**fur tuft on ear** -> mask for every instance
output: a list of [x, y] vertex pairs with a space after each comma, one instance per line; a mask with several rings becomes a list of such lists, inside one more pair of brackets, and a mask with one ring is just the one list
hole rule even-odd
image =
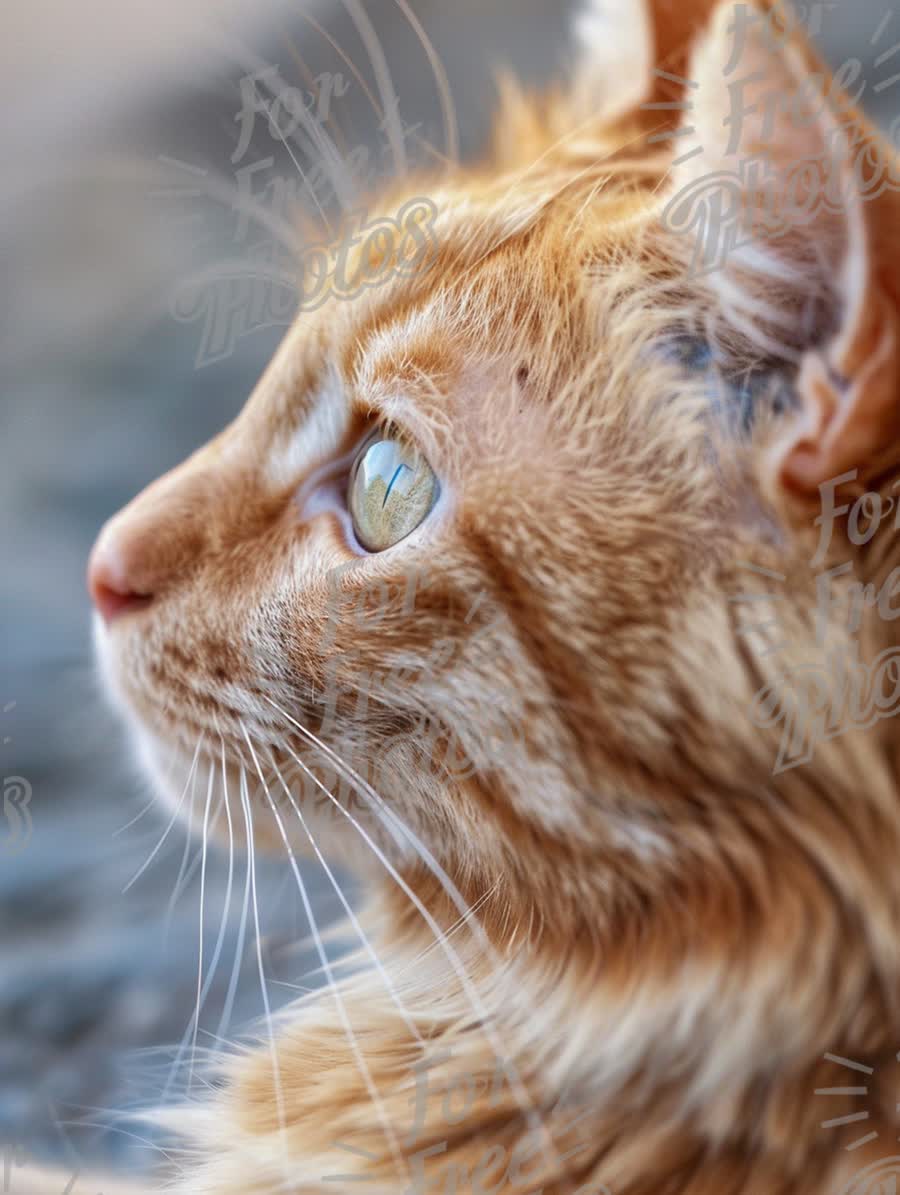
[[690, 52], [698, 36], [707, 28], [718, 0], [586, 0], [574, 24], [579, 51], [573, 95], [577, 119], [596, 117], [606, 123], [631, 115], [640, 117], [644, 103], [654, 103], [653, 109], [643, 108], [644, 119], [659, 127], [677, 120], [674, 101], [683, 93]]
[[685, 266], [712, 292], [723, 320], [763, 357], [795, 364], [801, 412], [775, 449], [774, 465], [780, 481], [795, 491], [813, 491], [822, 482], [849, 469], [876, 471], [896, 450], [900, 419], [900, 362], [896, 284], [884, 279], [900, 270], [896, 232], [900, 173], [892, 149], [874, 133], [815, 57], [784, 13], [729, 2], [721, 5], [690, 61], [691, 107], [674, 138], [673, 191], [662, 219], [686, 253]]
[[588, 118], [594, 116], [611, 123], [639, 106], [651, 91], [654, 45], [649, 12], [645, 0], [590, 0], [576, 19], [575, 31], [580, 53], [573, 94], [576, 117]]

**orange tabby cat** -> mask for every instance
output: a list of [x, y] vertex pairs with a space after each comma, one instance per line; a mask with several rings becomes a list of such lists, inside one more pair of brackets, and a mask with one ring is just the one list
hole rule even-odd
[[[300, 316], [237, 422], [112, 519], [97, 543], [90, 568], [102, 669], [164, 797], [177, 801], [192, 759], [229, 802], [236, 834], [289, 855], [322, 850], [365, 874], [371, 895], [359, 968], [276, 1018], [270, 1040], [222, 1064], [228, 1082], [172, 1119], [188, 1141], [177, 1189], [191, 1195], [295, 1192], [575, 1192], [620, 1195], [821, 1195], [875, 1190], [898, 1152], [892, 1064], [900, 1044], [900, 820], [896, 720], [832, 706], [848, 659], [892, 681], [898, 541], [889, 512], [900, 471], [900, 214], [893, 155], [831, 83], [799, 33], [745, 5], [625, 0], [583, 18], [583, 60], [568, 88], [534, 99], [506, 84], [493, 153], [478, 165], [404, 180], [378, 201], [387, 217], [421, 194], [436, 206], [428, 268], [403, 271], [397, 244], [358, 250], [347, 266], [388, 280]], [[168, 782], [158, 762], [174, 750], [182, 765]]]

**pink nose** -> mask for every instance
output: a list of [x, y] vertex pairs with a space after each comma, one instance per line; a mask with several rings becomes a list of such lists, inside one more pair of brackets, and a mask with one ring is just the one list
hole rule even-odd
[[121, 553], [117, 549], [115, 543], [101, 538], [92, 551], [88, 567], [87, 582], [89, 591], [95, 606], [107, 624], [129, 611], [145, 606], [151, 601], [152, 595], [145, 592], [139, 592], [130, 578]]

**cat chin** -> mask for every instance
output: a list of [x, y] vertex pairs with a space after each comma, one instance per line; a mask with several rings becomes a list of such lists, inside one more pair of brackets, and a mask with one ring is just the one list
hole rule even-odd
[[[169, 748], [131, 716], [128, 720], [131, 739], [141, 771], [151, 784], [154, 793], [162, 804], [172, 813], [186, 816], [187, 801], [181, 799], [191, 770], [191, 759], [176, 748]], [[202, 785], [208, 777], [208, 769], [198, 761], [197, 771], [205, 774], [194, 779]]]
[[[239, 769], [227, 764], [230, 817], [205, 818], [206, 795], [210, 792], [213, 812], [218, 806], [223, 792], [221, 767], [217, 759], [200, 751], [192, 777], [193, 753], [180, 746], [172, 747], [132, 718], [129, 723], [133, 745], [141, 768], [168, 817], [188, 824], [198, 838], [205, 821], [209, 828], [209, 841], [246, 850], [250, 842], [245, 810], [241, 797]], [[370, 846], [349, 830], [343, 819], [306, 802], [302, 809], [304, 827], [286, 803], [278, 801], [279, 817], [276, 821], [267, 802], [261, 799], [255, 786], [248, 788], [254, 850], [287, 861], [287, 850], [283, 834], [289, 839], [291, 853], [299, 859], [316, 859], [316, 847], [332, 860], [361, 875], [368, 873], [382, 874], [382, 867]], [[393, 837], [358, 812], [353, 816], [367, 823], [366, 832], [372, 842], [400, 862]]]
[[[188, 785], [187, 798], [183, 799], [186, 783], [190, 774], [193, 753], [175, 742], [168, 741], [149, 727], [136, 710], [127, 692], [120, 673], [115, 646], [100, 616], [95, 614], [93, 624], [95, 659], [106, 698], [127, 730], [132, 748], [142, 774], [148, 779], [157, 798], [171, 812], [177, 812], [186, 819], [190, 793]], [[194, 784], [195, 790], [205, 794], [211, 764], [208, 760], [198, 757]]]
[[[98, 615], [94, 622], [95, 657], [105, 696], [126, 728], [135, 760], [167, 816], [191, 825], [198, 834], [203, 824], [207, 793], [211, 794], [213, 810], [219, 806], [223, 793], [222, 759], [215, 747], [216, 735], [196, 730], [196, 737], [160, 726], [141, 713], [140, 705], [129, 691], [120, 646], [116, 644]], [[276, 785], [274, 794], [282, 826], [272, 813], [270, 802], [260, 794], [252, 769], [248, 769], [247, 779], [254, 848], [285, 857], [284, 834], [296, 856], [316, 857], [310, 834], [318, 847], [360, 872], [382, 868], [373, 852], [373, 843], [398, 863], [409, 852], [398, 849], [397, 840], [366, 807], [345, 793], [340, 803], [346, 813], [334, 810], [325, 792], [295, 793], [297, 808], [284, 801]], [[231, 819], [220, 817], [209, 825], [210, 839], [243, 847], [249, 843], [241, 791], [241, 767], [226, 758], [226, 780]]]
[[[218, 806], [223, 791], [221, 766], [218, 759], [200, 751], [196, 758], [185, 746], [168, 742], [142, 723], [130, 710], [126, 718], [131, 743], [141, 772], [148, 781], [166, 816], [188, 824], [198, 836], [203, 825], [207, 792], [211, 793], [213, 810]], [[319, 848], [332, 857], [362, 873], [373, 865], [372, 850], [350, 832], [340, 817], [325, 815], [311, 803], [302, 808], [304, 822]], [[240, 773], [229, 761], [227, 768], [227, 781], [231, 819], [220, 817], [209, 824], [209, 838], [224, 845], [230, 841], [240, 850], [249, 846], [244, 808], [240, 796]], [[286, 847], [277, 823], [256, 790], [252, 790], [253, 850], [285, 858]], [[289, 839], [292, 852], [299, 858], [314, 858], [315, 854], [306, 831], [283, 802], [279, 802], [281, 825]], [[366, 830], [373, 840], [380, 840], [380, 849], [389, 851], [393, 840], [370, 821]]]

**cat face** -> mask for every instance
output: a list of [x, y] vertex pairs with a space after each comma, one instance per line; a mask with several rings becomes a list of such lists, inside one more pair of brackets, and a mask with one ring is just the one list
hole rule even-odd
[[[666, 467], [627, 415], [625, 379], [600, 362], [591, 332], [600, 314], [585, 283], [585, 257], [613, 249], [568, 230], [571, 204], [547, 204], [539, 191], [510, 216], [498, 206], [498, 183], [475, 205], [466, 182], [438, 196], [434, 260], [426, 270], [300, 317], [240, 418], [215, 441], [137, 498], [104, 529], [93, 556], [90, 581], [98, 604], [97, 645], [104, 674], [135, 731], [143, 757], [172, 802], [181, 800], [194, 754], [201, 792], [210, 767], [234, 794], [246, 776], [261, 839], [278, 833], [262, 781], [293, 840], [303, 837], [280, 776], [319, 833], [356, 837], [331, 795], [381, 839], [386, 837], [364, 782], [429, 838], [443, 825], [464, 845], [488, 804], [553, 833], [576, 825], [584, 762], [579, 740], [591, 743], [598, 695], [581, 674], [582, 651], [613, 635], [630, 585], [653, 590], [660, 577], [642, 571], [674, 567], [676, 538], [686, 542], [691, 520], [702, 518], [703, 499], [653, 531], [661, 546], [637, 548], [655, 516], [647, 487]], [[635, 442], [633, 476], [599, 464], [612, 437]], [[623, 557], [597, 594], [593, 579], [600, 555]]]
[[[704, 144], [681, 168], [650, 133], [673, 125], [668, 114], [636, 108], [654, 81], [598, 99], [598, 80], [608, 77], [598, 36], [570, 92], [539, 107], [510, 94], [501, 115], [493, 164], [431, 180], [428, 258], [417, 271], [380, 268], [381, 283], [302, 312], [236, 423], [119, 513], [100, 534], [90, 568], [100, 666], [162, 794], [185, 811], [191, 784], [228, 796], [253, 842], [307, 848], [308, 831], [363, 866], [376, 848], [405, 863], [427, 850], [474, 892], [499, 873], [510, 890], [566, 903], [572, 920], [585, 917], [585, 893], [633, 882], [651, 888], [683, 867], [686, 848], [707, 865], [718, 850], [707, 817], [732, 817], [729, 794], [771, 788], [777, 735], [750, 721], [752, 698], [768, 665], [749, 660], [728, 599], [746, 586], [739, 567], [747, 560], [792, 576], [786, 619], [807, 648], [814, 581], [806, 566], [811, 495], [825, 478], [872, 459], [894, 421], [895, 360], [886, 346], [878, 380], [864, 374], [892, 329], [893, 297], [871, 263], [894, 235], [884, 200], [824, 207], [822, 221], [796, 218], [785, 237], [740, 241], [713, 275], [692, 276], [687, 245], [665, 218], [672, 197], [724, 162], [722, 63], [730, 51], [721, 13], [700, 39], [689, 68], [699, 84], [690, 134]], [[817, 110], [813, 120], [776, 122], [767, 138], [777, 164], [821, 153], [835, 117]], [[770, 85], [799, 90], [808, 69], [800, 51], [750, 38], [748, 54]], [[423, 192], [421, 179], [380, 198], [379, 215], [391, 221]], [[760, 209], [753, 176], [741, 182], [740, 220]], [[629, 31], [649, 73], [651, 22]], [[357, 244], [349, 255], [351, 274], [369, 250]]]

